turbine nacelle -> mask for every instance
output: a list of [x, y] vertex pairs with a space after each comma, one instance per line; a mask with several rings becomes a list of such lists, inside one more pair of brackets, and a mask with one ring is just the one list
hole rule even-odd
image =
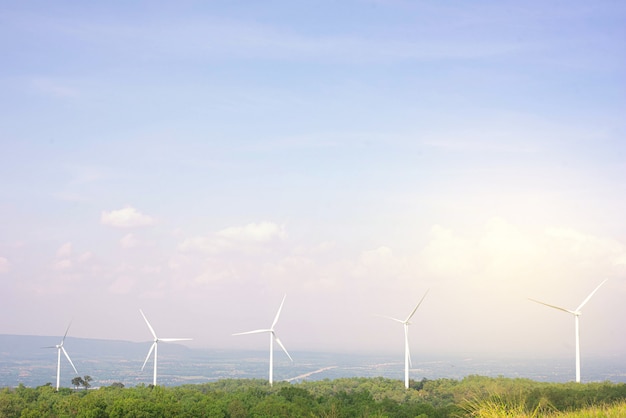
[[190, 338], [158, 338], [153, 328], [147, 319], [147, 318], [140, 308], [140, 312], [146, 323], [150, 331], [153, 336], [153, 342], [149, 350], [141, 369], [143, 371], [147, 362], [154, 351], [154, 364], [153, 381], [153, 385], [156, 386], [157, 380], [157, 360], [158, 342], [165, 342], [186, 341], [193, 340]]
[[57, 380], [56, 389], [59, 390], [60, 384], [60, 372], [61, 354], [62, 352], [74, 370], [77, 376], [78, 372], [69, 355], [63, 346], [64, 345], [64, 341], [68, 333], [69, 329], [72, 323], [70, 322], [62, 339], [60, 343], [56, 345], [52, 346], [42, 347], [45, 348], [52, 348], [57, 349]]
[[250, 331], [232, 334], [234, 336], [238, 335], [242, 335], [264, 333], [270, 333], [270, 354], [269, 377], [269, 382], [271, 386], [273, 383], [273, 341], [275, 341], [281, 348], [291, 361], [294, 361], [283, 344], [278, 337], [275, 332], [274, 328], [278, 320], [286, 298], [286, 294], [284, 296], [270, 328], [266, 329], [261, 329]]
[[404, 329], [405, 343], [405, 388], [409, 388], [409, 367], [412, 367], [412, 364], [410, 352], [410, 348], [408, 338], [408, 328], [411, 324], [410, 320], [414, 315], [428, 293], [428, 289], [425, 294], [405, 320], [401, 320], [393, 317], [378, 315], [378, 316], [395, 321], [403, 324]]
[[580, 382], [580, 350], [579, 327], [579, 318], [582, 314], [581, 310], [583, 307], [591, 298], [597, 291], [608, 279], [605, 279], [591, 292], [575, 310], [570, 310], [568, 309], [529, 298], [531, 301], [556, 309], [574, 315], [575, 319], [575, 326], [576, 360], [576, 382]]

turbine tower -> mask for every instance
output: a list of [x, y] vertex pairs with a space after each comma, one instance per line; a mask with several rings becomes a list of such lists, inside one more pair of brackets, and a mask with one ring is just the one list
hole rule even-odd
[[579, 326], [579, 317], [582, 313], [581, 310], [583, 307], [591, 298], [596, 292], [608, 279], [603, 280], [587, 297], [575, 310], [571, 310], [563, 308], [558, 306], [552, 305], [534, 299], [528, 298], [532, 301], [549, 307], [569, 313], [574, 315], [575, 321], [575, 332], [576, 362], [576, 382], [580, 384], [580, 349]]
[[405, 343], [405, 388], [408, 389], [409, 387], [409, 367], [412, 366], [411, 362], [409, 341], [408, 338], [408, 327], [411, 323], [410, 321], [413, 316], [417, 310], [428, 293], [428, 289], [422, 298], [410, 314], [406, 319], [407, 320], [402, 320], [395, 318], [387, 316], [383, 316], [383, 317], [403, 324], [404, 329]]
[[57, 359], [57, 372], [56, 389], [58, 392], [60, 385], [60, 376], [61, 354], [62, 351], [63, 353], [71, 365], [77, 375], [79, 375], [72, 361], [64, 347], [64, 341], [71, 325], [71, 321], [59, 345], [43, 347], [44, 348], [56, 348], [58, 352]]
[[190, 338], [158, 338], [154, 330], [150, 324], [142, 310], [140, 308], [140, 312], [144, 319], [150, 331], [154, 338], [153, 342], [146, 358], [141, 369], [143, 371], [146, 364], [149, 358], [154, 350], [154, 363], [153, 382], [153, 386], [156, 386], [157, 382], [157, 360], [158, 342], [165, 342], [186, 341], [193, 340]]
[[274, 339], [289, 358], [292, 362], [293, 360], [280, 340], [277, 336], [275, 332], [274, 328], [279, 318], [286, 296], [285, 294], [281, 303], [277, 313], [271, 326], [269, 329], [260, 329], [252, 331], [245, 332], [233, 334], [234, 335], [239, 335], [261, 333], [269, 333], [270, 337], [270, 350], [269, 373], [269, 383], [271, 387], [273, 384], [273, 345]]

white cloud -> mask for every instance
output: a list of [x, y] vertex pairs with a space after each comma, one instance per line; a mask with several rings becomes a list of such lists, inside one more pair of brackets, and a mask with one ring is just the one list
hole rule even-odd
[[68, 270], [74, 267], [76, 262], [79, 264], [87, 262], [93, 258], [93, 254], [88, 251], [84, 252], [77, 257], [73, 257], [73, 247], [71, 242], [67, 242], [58, 248], [56, 252], [56, 261], [53, 262], [53, 269], [59, 271], [64, 270]]
[[466, 238], [455, 235], [452, 230], [446, 228], [439, 225], [434, 225], [430, 230], [431, 239], [427, 246], [423, 249], [422, 256], [424, 264], [431, 273], [441, 277], [454, 277], [476, 271], [476, 263], [479, 258], [477, 252], [477, 246]]
[[389, 261], [393, 259], [393, 253], [392, 249], [386, 246], [382, 246], [373, 250], [365, 251], [361, 254], [361, 262], [367, 266], [371, 266], [386, 265]]
[[614, 265], [623, 264], [624, 258], [626, 254], [626, 246], [616, 241], [606, 239], [597, 237], [569, 228], [559, 228], [551, 227], [546, 229], [545, 235], [558, 241], [569, 251], [577, 255], [581, 255], [601, 257], [607, 257], [607, 261]]
[[69, 280], [78, 280], [85, 275], [91, 274], [98, 268], [89, 262], [93, 259], [93, 253], [89, 251], [85, 251], [80, 254], [75, 254], [73, 246], [71, 242], [67, 242], [59, 247], [56, 252], [56, 258], [51, 261], [50, 268], [57, 275], [50, 279], [53, 281], [58, 280], [66, 281]]
[[161, 274], [163, 269], [161, 266], [145, 265], [139, 270], [142, 274]]
[[113, 282], [109, 288], [109, 292], [116, 294], [128, 294], [135, 286], [135, 280], [125, 276], [119, 278]]
[[5, 273], [9, 271], [9, 263], [8, 259], [4, 257], [0, 257], [0, 274]]
[[569, 228], [560, 228], [550, 227], [545, 230], [545, 237], [552, 262], [555, 267], [574, 270], [588, 276], [607, 275], [617, 276], [626, 272], [626, 245], [611, 239], [591, 235]]
[[352, 272], [355, 277], [368, 278], [375, 281], [397, 277], [405, 272], [405, 265], [404, 260], [395, 256], [391, 248], [386, 246], [382, 246], [372, 250], [363, 251], [360, 255], [358, 260]]
[[78, 262], [82, 263], [90, 260], [93, 258], [93, 253], [92, 253], [88, 251], [86, 252], [85, 252], [78, 257]]
[[228, 266], [223, 266], [218, 263], [214, 261], [208, 260], [203, 272], [195, 277], [194, 276], [193, 283], [200, 285], [205, 285], [218, 282], [232, 281], [239, 279], [234, 269]]
[[262, 222], [260, 223], [251, 223], [244, 226], [230, 227], [217, 232], [217, 236], [223, 238], [234, 241], [257, 242], [266, 242], [277, 239], [283, 239], [287, 236], [283, 227], [270, 222]]
[[194, 251], [209, 253], [213, 253], [218, 251], [219, 247], [218, 242], [213, 239], [205, 237], [193, 237], [184, 240], [179, 246], [179, 250], [185, 252], [196, 252]]
[[56, 270], [67, 270], [71, 269], [73, 264], [71, 260], [67, 259], [63, 259], [58, 261], [53, 264], [53, 268]]
[[563, 286], [564, 282], [585, 281], [595, 277], [618, 276], [624, 272], [626, 256], [626, 246], [614, 240], [591, 235], [572, 229], [549, 227], [542, 230], [533, 230], [523, 229], [500, 218], [492, 218], [478, 231], [463, 234], [440, 226], [434, 226], [431, 230], [431, 239], [421, 253], [421, 260], [428, 273], [437, 277], [464, 281], [471, 280], [475, 283], [496, 282], [507, 282], [528, 288], [537, 285], [540, 289], [548, 283], [561, 283], [556, 286]]
[[72, 253], [72, 246], [71, 242], [67, 242], [60, 247], [59, 248], [56, 253], [57, 258], [66, 258], [71, 257]]
[[287, 235], [283, 226], [278, 225], [270, 222], [261, 222], [259, 223], [252, 223], [242, 226], [229, 227], [216, 232], [213, 236], [205, 237], [201, 236], [185, 239], [179, 246], [179, 250], [185, 252], [199, 252], [211, 254], [216, 254], [222, 251], [231, 250], [240, 250], [244, 251], [257, 248], [258, 244], [265, 244], [285, 239]]
[[179, 254], [177, 254], [173, 256], [167, 261], [167, 266], [170, 270], [174, 271], [182, 269], [185, 266], [189, 264], [190, 257], [185, 255]]
[[[420, 276], [426, 278], [432, 291], [428, 298], [446, 298], [428, 307], [430, 316], [437, 317], [438, 328], [455, 327], [458, 337], [466, 340], [478, 350], [486, 344], [500, 344], [498, 337], [492, 333], [492, 329], [520, 329], [519, 335], [512, 336], [506, 344], [511, 351], [531, 349], [536, 338], [544, 338], [546, 347], [557, 347], [562, 336], [547, 325], [546, 321], [559, 321], [561, 316], [543, 316], [544, 312], [528, 302], [527, 298], [531, 297], [574, 308], [605, 277], [622, 278], [626, 272], [626, 266], [620, 263], [626, 255], [626, 246], [606, 237], [596, 236], [573, 229], [522, 225], [494, 217], [482, 225], [456, 229], [440, 226], [432, 226], [429, 242], [422, 248], [417, 259], [422, 270]], [[613, 305], [611, 294], [600, 293], [595, 297]], [[433, 344], [445, 346], [444, 334], [433, 337]], [[590, 315], [601, 300], [586, 311]], [[433, 327], [432, 332], [440, 333]]]
[[155, 222], [154, 218], [141, 213], [134, 208], [130, 207], [128, 207], [118, 210], [114, 210], [109, 212], [103, 211], [101, 215], [101, 223], [107, 225], [120, 228], [129, 228], [147, 226], [153, 225]]
[[127, 249], [137, 247], [139, 244], [139, 240], [131, 233], [127, 233], [124, 237], [120, 239], [120, 243], [121, 247]]
[[[267, 281], [277, 288], [286, 289], [295, 289], [318, 293], [321, 292], [336, 292], [341, 290], [343, 281], [348, 274], [346, 272], [346, 265], [342, 264], [338, 265], [333, 263], [327, 264], [319, 262], [315, 247], [307, 255], [301, 254], [294, 254], [288, 255], [274, 262], [267, 263], [263, 266], [261, 271], [262, 275]], [[301, 248], [300, 251], [304, 252]]]

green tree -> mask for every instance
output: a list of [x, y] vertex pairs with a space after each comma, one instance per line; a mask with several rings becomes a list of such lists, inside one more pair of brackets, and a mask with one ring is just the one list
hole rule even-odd
[[230, 417], [235, 418], [244, 418], [248, 416], [248, 412], [243, 402], [239, 399], [234, 399], [229, 402], [227, 407], [227, 411]]
[[85, 389], [89, 389], [91, 386], [90, 382], [93, 381], [92, 377], [88, 375], [84, 375], [82, 385]]
[[74, 386], [76, 390], [85, 383], [82, 377], [78, 376], [71, 380], [72, 385]]

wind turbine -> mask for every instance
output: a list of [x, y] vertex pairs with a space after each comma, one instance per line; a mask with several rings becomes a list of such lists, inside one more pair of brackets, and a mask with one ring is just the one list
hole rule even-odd
[[260, 329], [252, 331], [245, 332], [233, 334], [234, 335], [239, 335], [261, 333], [270, 333], [270, 351], [269, 374], [269, 382], [270, 386], [273, 385], [273, 345], [274, 339], [289, 358], [292, 362], [293, 360], [280, 340], [277, 336], [275, 332], [274, 328], [279, 318], [286, 296], [285, 294], [281, 303], [277, 313], [269, 329]]
[[575, 344], [576, 348], [576, 382], [579, 383], [580, 381], [580, 350], [579, 327], [579, 317], [582, 313], [581, 310], [583, 306], [587, 303], [596, 292], [608, 279], [606, 279], [598, 285], [585, 299], [575, 310], [569, 310], [558, 306], [552, 305], [530, 298], [528, 299], [534, 302], [559, 310], [569, 313], [574, 315], [575, 319], [575, 336], [576, 340]]
[[412, 366], [411, 362], [409, 341], [408, 338], [408, 327], [411, 323], [410, 321], [413, 316], [417, 310], [428, 293], [428, 289], [422, 298], [407, 318], [403, 320], [387, 316], [383, 316], [383, 317], [403, 324], [404, 329], [405, 343], [405, 388], [408, 389], [409, 387], [409, 367]]
[[59, 345], [43, 347], [44, 348], [56, 348], [58, 352], [57, 367], [57, 374], [56, 389], [58, 392], [60, 385], [60, 373], [61, 353], [62, 351], [65, 356], [78, 376], [78, 373], [72, 361], [64, 347], [64, 341], [71, 325], [71, 321]]
[[142, 310], [140, 308], [140, 312], [144, 319], [154, 338], [153, 342], [146, 358], [141, 369], [143, 371], [146, 364], [149, 358], [154, 350], [154, 365], [153, 382], [153, 386], [156, 386], [157, 382], [157, 357], [158, 343], [162, 341], [163, 342], [188, 341], [193, 339], [189, 338], [158, 338], [154, 330], [150, 324]]

